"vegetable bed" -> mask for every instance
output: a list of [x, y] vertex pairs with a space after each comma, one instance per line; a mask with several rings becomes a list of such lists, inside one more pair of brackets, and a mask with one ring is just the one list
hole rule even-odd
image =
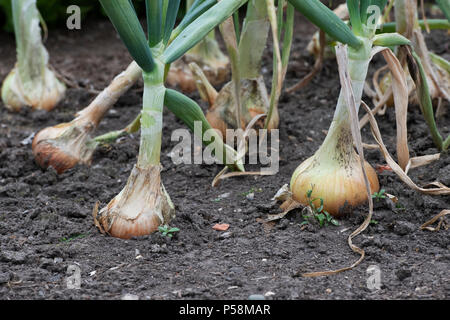
[[[347, 267], [359, 258], [347, 245], [347, 238], [363, 221], [368, 211], [367, 205], [357, 208], [350, 217], [339, 219], [339, 225], [322, 227], [314, 221], [304, 225], [301, 210], [294, 210], [277, 222], [266, 222], [267, 214], [279, 212], [279, 206], [270, 200], [282, 186], [288, 183], [296, 167], [319, 148], [332, 119], [340, 86], [335, 60], [326, 60], [323, 69], [307, 87], [290, 94], [283, 93], [280, 100], [280, 170], [276, 175], [235, 177], [224, 180], [216, 187], [211, 187], [212, 178], [224, 167], [216, 165], [174, 165], [168, 154], [178, 142], [170, 139], [172, 130], [186, 126], [165, 109], [161, 158], [163, 182], [176, 208], [176, 217], [169, 225], [181, 230], [169, 237], [157, 232], [149, 236], [124, 240], [103, 235], [94, 227], [92, 211], [97, 200], [102, 208], [123, 188], [136, 160], [139, 147], [139, 133], [123, 137], [116, 143], [102, 146], [96, 150], [90, 167], [79, 165], [58, 176], [53, 169], [43, 170], [34, 163], [30, 136], [43, 128], [72, 120], [74, 114], [96, 97], [85, 88], [102, 89], [133, 60], [107, 19], [83, 20], [82, 32], [53, 29], [45, 45], [51, 54], [51, 64], [62, 74], [77, 80], [79, 88], [68, 88], [66, 97], [52, 112], [23, 110], [12, 114], [0, 103], [0, 299], [118, 299], [127, 294], [137, 295], [141, 299], [245, 299], [254, 294], [263, 294], [268, 299], [441, 299], [449, 297], [450, 236], [445, 227], [435, 232], [420, 229], [421, 225], [450, 205], [448, 196], [427, 196], [411, 190], [391, 171], [381, 169], [386, 163], [378, 150], [365, 149], [366, 160], [378, 171], [380, 187], [399, 198], [396, 204], [386, 198], [374, 199], [374, 217], [368, 229], [354, 239], [354, 243], [365, 250], [366, 258], [354, 269], [331, 276], [312, 278], [301, 277], [301, 273]], [[292, 86], [311, 69], [315, 60], [304, 50], [316, 27], [296, 13], [293, 45], [285, 86]], [[134, 118], [141, 108], [143, 84], [140, 80], [108, 113], [98, 129], [99, 134], [122, 128]], [[410, 105], [408, 116], [408, 140], [412, 157], [437, 153], [426, 124], [417, 106]], [[436, 180], [450, 186], [450, 154], [442, 153], [439, 161], [411, 170], [409, 175], [420, 187]], [[15, 63], [15, 43], [13, 34], [0, 33], [0, 79], [4, 79]], [[384, 116], [377, 116], [379, 127], [389, 151], [395, 156], [396, 121], [393, 108], [389, 108]], [[445, 31], [435, 30], [430, 34], [424, 33], [428, 47], [448, 60], [450, 56], [448, 36]], [[67, 266], [76, 264], [81, 268], [81, 289], [67, 289]], [[367, 288], [368, 268], [373, 264], [381, 269], [381, 290], [372, 291]], [[272, 51], [267, 49], [262, 62], [267, 89], [271, 87]], [[436, 121], [445, 137], [450, 133], [450, 111]], [[376, 56], [369, 70], [369, 78], [385, 61]], [[374, 143], [368, 125], [362, 130], [363, 142]], [[226, 231], [213, 230], [214, 225], [224, 223], [231, 225]], [[199, 103], [198, 92], [189, 96]]]

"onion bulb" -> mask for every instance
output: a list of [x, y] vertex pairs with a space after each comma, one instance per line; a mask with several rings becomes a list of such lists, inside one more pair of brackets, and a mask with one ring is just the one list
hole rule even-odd
[[[224, 137], [226, 136], [226, 129], [234, 129], [238, 128], [245, 129], [249, 122], [257, 115], [267, 113], [269, 109], [269, 99], [262, 75], [256, 79], [242, 79], [240, 89], [241, 119], [241, 124], [237, 125], [236, 114], [236, 108], [237, 104], [235, 101], [233, 89], [233, 82], [227, 83], [220, 91], [207, 112], [206, 117], [211, 126], [221, 132]], [[275, 108], [268, 126], [268, 131], [278, 127], [279, 117], [277, 108]], [[254, 127], [255, 129], [264, 127], [264, 121], [260, 120]]]
[[[333, 120], [323, 143], [316, 153], [299, 165], [293, 174], [290, 183], [290, 188], [293, 199], [304, 205], [308, 205], [307, 194], [312, 189], [311, 198], [322, 199], [325, 211], [336, 217], [345, 215], [351, 212], [352, 208], [364, 203], [368, 198], [363, 173], [359, 157], [354, 149], [350, 121], [350, 116], [344, 93], [341, 88]], [[349, 61], [348, 70], [357, 107], [361, 102], [362, 94], [369, 63], [371, 59], [371, 42], [366, 38], [359, 49], [348, 48], [349, 54]], [[379, 191], [379, 183], [375, 170], [365, 161], [364, 166], [370, 185], [371, 194]], [[315, 206], [320, 207], [320, 200], [316, 200]]]
[[96, 125], [90, 120], [80, 116], [69, 123], [64, 123], [51, 127], [45, 128], [38, 133], [33, 140], [32, 147], [34, 157], [39, 166], [45, 169], [49, 167], [53, 167], [59, 175], [79, 163], [90, 165], [93, 153], [96, 146], [95, 142], [89, 143], [91, 140], [91, 132], [95, 129]]
[[[267, 6], [258, 4], [257, 1], [248, 1], [247, 12], [242, 27], [242, 31], [238, 41], [233, 24], [222, 24], [221, 31], [231, 60], [232, 80], [223, 86], [218, 94], [199, 68], [192, 68], [201, 97], [211, 104], [206, 117], [211, 126], [221, 132], [222, 136], [226, 136], [226, 129], [245, 129], [252, 119], [261, 114], [268, 114], [270, 107], [270, 101], [261, 71], [262, 59], [267, 42], [270, 27]], [[279, 121], [278, 109], [274, 107], [267, 128], [270, 130], [278, 127]], [[254, 129], [263, 128], [265, 124], [261, 119], [254, 125]], [[237, 93], [240, 101], [235, 101]], [[239, 90], [236, 92], [236, 83]], [[240, 110], [237, 109], [240, 104]]]
[[125, 92], [141, 77], [142, 71], [136, 62], [133, 61], [126, 70], [116, 76], [110, 84], [84, 109], [78, 113], [78, 117], [68, 123], [64, 123], [43, 129], [35, 136], [32, 146], [34, 157], [39, 166], [45, 168], [52, 167], [60, 174], [73, 167], [78, 163], [83, 164], [90, 165], [97, 143], [93, 140], [91, 135], [97, 127], [104, 115]]
[[161, 182], [160, 174], [161, 168], [160, 164], [143, 169], [136, 166], [134, 167], [123, 190], [115, 197], [98, 213], [94, 212], [94, 220], [96, 225], [101, 231], [115, 237], [124, 239], [151, 234], [157, 230], [160, 225], [169, 223], [175, 214], [175, 210], [170, 198]]
[[[367, 199], [364, 177], [360, 163], [360, 159], [353, 147], [351, 131], [345, 128], [341, 128], [338, 132], [333, 133], [334, 135], [322, 145], [315, 155], [309, 158], [299, 165], [292, 176], [290, 184], [291, 191], [295, 200], [305, 205], [308, 205], [307, 191], [312, 190], [311, 198], [324, 199], [324, 210], [335, 216], [342, 216], [351, 212], [352, 208], [365, 202]], [[379, 182], [375, 171], [367, 161], [364, 164], [372, 193], [379, 191]], [[316, 207], [320, 206], [319, 200], [317, 200]]]
[[40, 15], [36, 6], [36, 0], [17, 0], [12, 2], [13, 15], [17, 54], [17, 64], [9, 74], [3, 83], [1, 90], [1, 96], [4, 103], [7, 108], [12, 111], [17, 111], [26, 106], [47, 111], [53, 109], [64, 96], [66, 88], [64, 84], [59, 81], [53, 72], [49, 68], [48, 62], [49, 58], [48, 52], [42, 43], [41, 34], [41, 30], [39, 26], [40, 20]]
[[66, 90], [65, 85], [60, 82], [52, 71], [46, 68], [42, 72], [41, 78], [26, 78], [21, 76], [20, 70], [16, 66], [10, 73], [5, 80], [2, 86], [1, 95], [3, 101], [7, 109], [11, 111], [18, 111], [24, 107], [30, 107], [34, 109], [50, 111], [55, 107], [64, 96]]

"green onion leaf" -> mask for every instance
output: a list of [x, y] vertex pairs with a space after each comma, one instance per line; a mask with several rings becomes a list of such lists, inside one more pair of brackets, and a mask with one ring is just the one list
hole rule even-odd
[[[177, 27], [174, 32], [175, 37], [179, 35], [185, 28], [202, 14], [209, 9], [215, 4], [217, 3], [217, 0], [198, 0], [193, 3], [193, 4], [189, 9]], [[173, 34], [172, 37], [174, 38]]]
[[[186, 14], [189, 14], [191, 10], [193, 10], [195, 9], [200, 5], [206, 1], [204, 0], [198, 0], [192, 1], [194, 2], [187, 0], [186, 1], [186, 5], [188, 6]], [[192, 3], [189, 7], [189, 2], [192, 2]]]
[[132, 0], [129, 0], [130, 5], [136, 14], [136, 11]]
[[436, 2], [440, 8], [443, 12], [448, 21], [450, 22], [450, 1], [448, 0], [436, 0]]
[[397, 33], [385, 33], [374, 36], [373, 40], [373, 44], [379, 46], [389, 47], [401, 45], [408, 45], [411, 43], [410, 40], [401, 35]]
[[309, 20], [316, 25], [331, 37], [343, 43], [355, 48], [360, 47], [362, 43], [352, 32], [348, 26], [327, 7], [318, 0], [287, 0]]
[[358, 35], [362, 35], [362, 26], [360, 13], [359, 2], [358, 0], [347, 0], [347, 5], [349, 13], [350, 19], [351, 24], [353, 29], [353, 32]]
[[168, 47], [163, 54], [165, 63], [171, 63], [181, 57], [185, 53], [199, 42], [212, 30], [235, 12], [242, 5], [248, 1], [246, 0], [222, 0], [209, 9], [187, 26], [180, 34]]
[[[164, 103], [169, 110], [174, 113], [176, 117], [182, 120], [194, 134], [195, 124], [196, 121], [200, 121], [202, 125], [201, 140], [207, 145], [213, 142], [209, 140], [203, 141], [204, 133], [208, 130], [213, 130], [203, 113], [203, 112], [196, 102], [183, 94], [171, 89], [166, 89], [164, 100]], [[243, 165], [238, 162], [234, 164], [230, 161], [237, 154], [235, 150], [222, 142], [223, 148], [223, 153], [222, 151], [223, 159], [218, 159], [232, 169], [237, 169], [240, 171], [244, 171]], [[221, 138], [218, 134], [215, 139]]]
[[241, 33], [240, 30], [239, 11], [237, 10], [233, 15], [233, 19], [235, 31], [237, 42], [239, 45]]
[[389, 0], [371, 0], [371, 5], [375, 5], [379, 7], [381, 13], [383, 11], [386, 6], [386, 5], [388, 1]]
[[[430, 29], [430, 30], [441, 29], [446, 30], [450, 30], [450, 23], [448, 20], [444, 19], [427, 19], [427, 23]], [[391, 33], [396, 31], [396, 22], [389, 22], [381, 25], [381, 28], [376, 32], [379, 33]], [[424, 20], [419, 20], [419, 25], [421, 29], [425, 30], [425, 24]]]
[[161, 40], [162, 33], [161, 32], [163, 20], [162, 18], [163, 10], [163, 0], [146, 0], [147, 25], [148, 27], [148, 42], [151, 48], [158, 44]]
[[434, 143], [439, 151], [443, 151], [443, 139], [437, 127], [434, 115], [433, 107], [432, 102], [429, 91], [429, 87], [427, 81], [426, 73], [425, 72], [419, 56], [414, 52], [413, 50], [411, 54], [409, 47], [399, 47], [407, 52], [406, 56], [407, 58], [408, 68], [411, 76], [416, 86], [418, 101], [419, 99], [419, 105], [429, 129]]
[[101, 3], [106, 13], [110, 19], [133, 58], [145, 72], [151, 72], [154, 66], [154, 62], [146, 39], [145, 34], [133, 8], [128, 0], [100, 0]]
[[430, 56], [432, 62], [436, 65], [440, 67], [450, 74], [450, 62], [438, 55], [432, 52], [429, 52], [429, 56]]
[[371, 0], [361, 0], [360, 3], [360, 13], [361, 21], [364, 25], [367, 21], [367, 10], [371, 2]]
[[167, 10], [166, 18], [165, 22], [163, 40], [164, 44], [167, 44], [169, 40], [176, 21], [177, 16], [180, 4], [180, 0], [169, 0], [169, 4]]

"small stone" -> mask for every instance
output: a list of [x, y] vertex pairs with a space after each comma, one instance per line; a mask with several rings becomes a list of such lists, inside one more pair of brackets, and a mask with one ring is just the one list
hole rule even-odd
[[53, 261], [54, 264], [58, 264], [62, 262], [63, 262], [63, 258], [59, 257], [55, 257]]
[[224, 233], [219, 235], [219, 238], [222, 239], [226, 239], [231, 237], [232, 236], [232, 232], [226, 232]]
[[229, 229], [230, 225], [225, 223], [221, 224], [215, 224], [212, 228], [217, 231], [225, 231]]
[[126, 295], [122, 296], [121, 300], [139, 300], [139, 297], [137, 295], [129, 294], [124, 294]]
[[327, 294], [331, 294], [332, 293], [332, 289], [328, 288], [325, 290]]
[[274, 296], [276, 294], [274, 292], [270, 291], [267, 292], [263, 295], [266, 297]]
[[222, 199], [227, 198], [232, 194], [229, 192], [226, 193], [224, 193], [218, 196], [218, 198]]
[[137, 249], [135, 249], [135, 256], [136, 260], [143, 259], [143, 256], [141, 255], [139, 250]]
[[416, 287], [415, 290], [416, 293], [423, 294], [427, 292], [428, 290], [429, 292], [429, 288], [427, 286], [424, 286], [420, 287]]
[[155, 244], [150, 247], [150, 252], [155, 253], [167, 253], [167, 247], [160, 246], [159, 244]]
[[26, 138], [20, 142], [22, 145], [27, 146], [25, 145], [30, 145], [32, 142], [35, 135], [34, 131], [33, 133], [32, 133]]
[[253, 294], [249, 296], [248, 299], [249, 300], [265, 300], [265, 296], [260, 294]]

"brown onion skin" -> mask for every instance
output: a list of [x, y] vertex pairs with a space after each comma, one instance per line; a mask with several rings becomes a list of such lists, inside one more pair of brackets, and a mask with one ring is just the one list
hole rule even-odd
[[49, 143], [44, 142], [39, 144], [33, 148], [33, 152], [35, 159], [37, 163], [41, 168], [46, 169], [49, 167], [53, 167], [59, 175], [70, 169], [78, 164], [78, 159], [66, 154], [60, 149], [55, 147]]
[[58, 174], [61, 174], [67, 170], [74, 167], [78, 162], [80, 160], [66, 153], [58, 147], [47, 140], [57, 137], [59, 133], [65, 129], [68, 124], [60, 124], [60, 125], [43, 129], [34, 138], [32, 144], [32, 150], [36, 162], [41, 168], [46, 169], [50, 166], [54, 168]]
[[[335, 217], [342, 217], [350, 215], [354, 208], [367, 202], [367, 196], [366, 189], [362, 174], [351, 182], [346, 179], [348, 175], [344, 174], [330, 178], [328, 182], [323, 178], [324, 183], [320, 184], [316, 183], [313, 189], [312, 198], [321, 198], [324, 200], [323, 209]], [[291, 185], [291, 189], [294, 200], [304, 205], [309, 205], [306, 193], [311, 187], [310, 180], [305, 179], [301, 172], [294, 180]], [[365, 162], [365, 168], [368, 178], [372, 194], [379, 191], [379, 183], [377, 175], [375, 171], [368, 162]], [[316, 207], [320, 206], [320, 200], [316, 200], [314, 203]], [[341, 187], [344, 183], [344, 188]], [[345, 171], [345, 169], [340, 170]]]
[[[187, 62], [186, 63], [183, 59], [178, 62], [172, 66], [167, 75], [166, 81], [168, 85], [175, 87], [175, 86], [179, 86], [182, 92], [187, 93], [191, 93], [196, 91], [197, 87], [196, 82]], [[201, 68], [209, 82], [214, 86], [220, 85], [226, 81], [229, 77], [229, 70], [228, 66], [221, 67], [214, 69], [209, 68], [202, 63], [201, 62], [197, 62]]]
[[211, 126], [213, 128], [220, 132], [221, 136], [226, 138], [226, 134], [227, 126], [224, 120], [221, 119], [217, 112], [213, 110], [214, 111], [208, 111], [206, 115], [207, 120]]
[[[229, 128], [225, 120], [221, 118], [220, 112], [216, 109], [211, 109], [213, 110], [208, 111], [206, 115], [207, 120], [211, 126], [222, 134], [222, 137], [226, 137], [226, 129], [236, 129], [234, 128]], [[279, 120], [278, 113], [274, 113], [268, 127], [268, 131], [278, 128], [278, 124]], [[249, 109], [249, 113], [252, 119], [253, 118], [258, 115], [263, 114], [260, 110]], [[254, 129], [263, 128], [264, 126], [264, 119], [258, 121], [254, 128]], [[244, 120], [242, 120], [241, 126], [244, 130], [248, 123], [244, 123]]]
[[169, 197], [161, 183], [160, 174], [161, 166], [151, 166], [147, 168], [140, 168], [136, 165], [131, 172], [126, 185], [119, 194], [110, 201], [107, 206], [98, 211], [98, 206], [95, 207], [93, 213], [94, 223], [101, 232], [117, 238], [126, 239], [147, 235], [157, 231], [161, 224], [170, 222], [175, 216], [175, 209], [172, 204]]
[[[160, 219], [155, 215], [147, 216], [149, 215], [142, 215], [137, 219], [132, 221], [124, 219], [119, 216], [115, 219], [109, 230], [105, 219], [101, 222], [104, 230], [108, 230], [107, 233], [111, 236], [122, 239], [129, 239], [133, 237], [145, 236], [153, 233], [158, 230], [158, 228], [161, 224]], [[114, 201], [110, 201], [112, 202], [108, 206], [108, 210], [114, 206]]]
[[187, 70], [181, 69], [177, 69], [169, 71], [166, 81], [169, 85], [174, 87], [178, 85], [183, 93], [191, 93], [195, 91], [197, 89], [194, 78], [193, 79], [192, 73], [185, 71]]

